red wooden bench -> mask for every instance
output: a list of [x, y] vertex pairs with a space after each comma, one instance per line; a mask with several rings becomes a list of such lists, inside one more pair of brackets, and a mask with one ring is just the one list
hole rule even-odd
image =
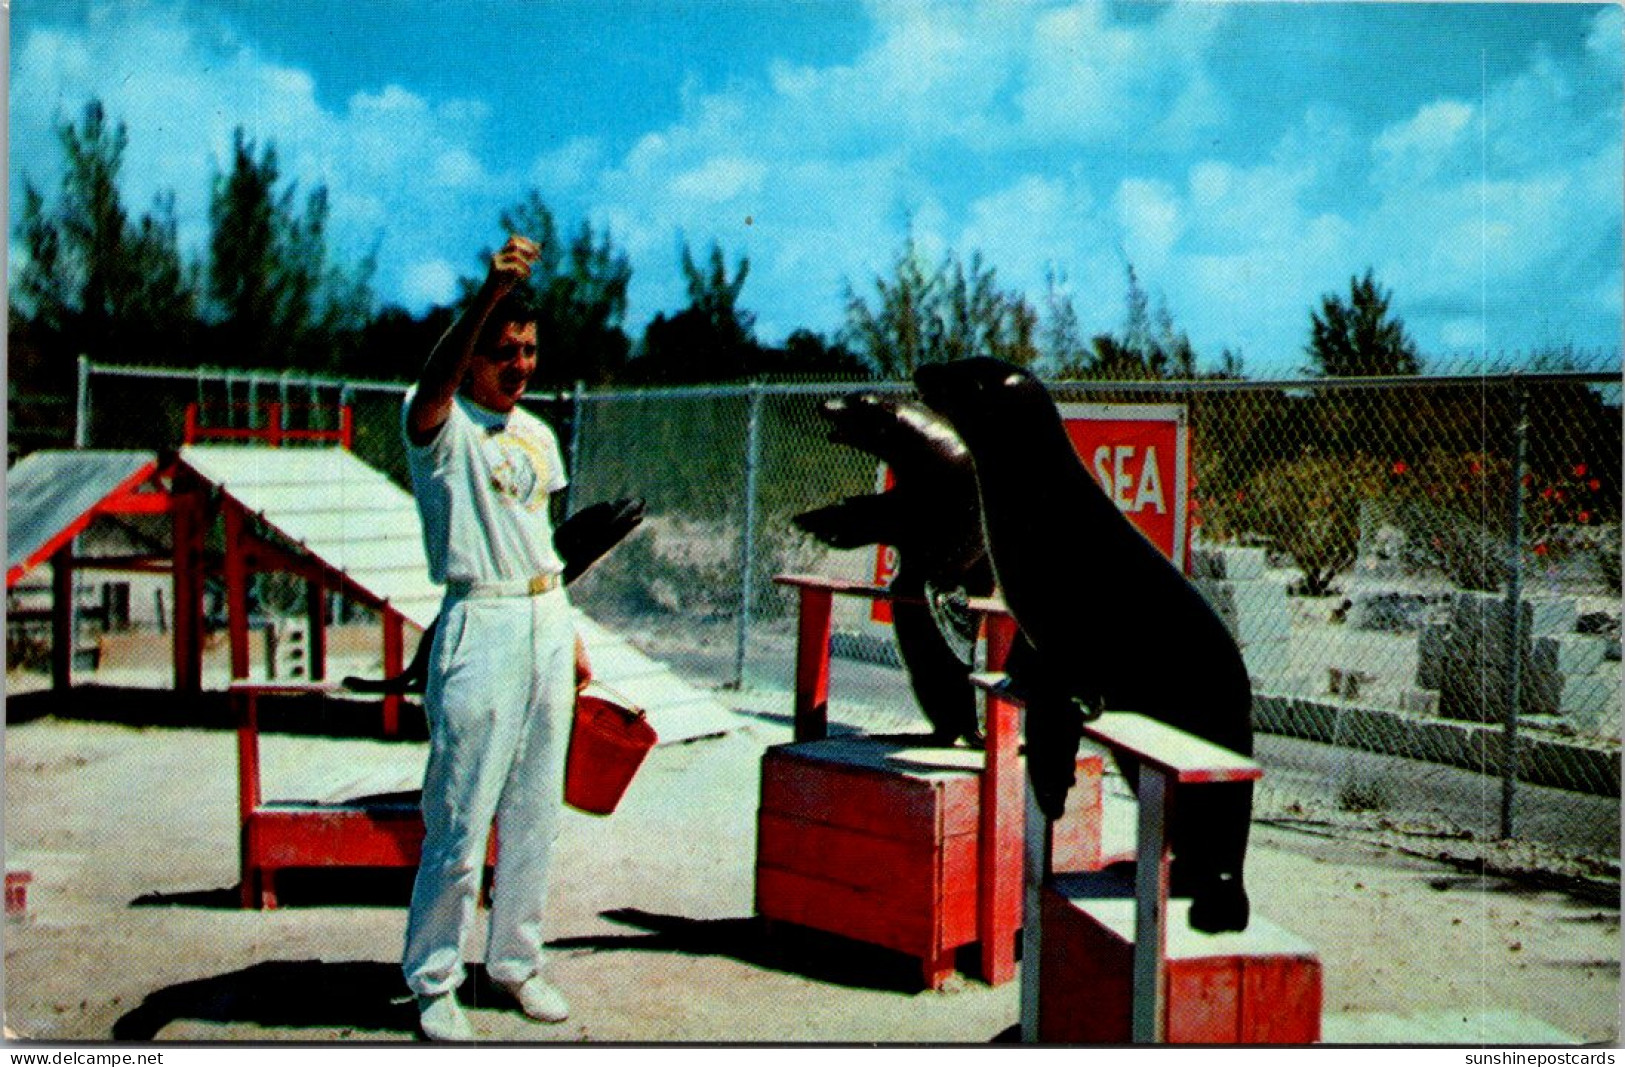
[[[1137, 842], [1132, 893], [1109, 874], [1056, 878], [1045, 862], [1044, 822], [1029, 792], [1026, 849], [1026, 923], [1023, 928], [1022, 1031], [1024, 1040], [1105, 1042], [1307, 1043], [1319, 1039], [1320, 961], [1308, 945], [1256, 915], [1244, 934], [1207, 935], [1187, 929], [1182, 918], [1170, 953], [1167, 816], [1174, 787], [1187, 791], [1208, 784], [1256, 780], [1264, 773], [1256, 762], [1142, 715], [1114, 711], [1084, 725], [1084, 736], [1139, 762]], [[1016, 703], [1003, 674], [988, 671], [971, 679], [997, 703]]]
[[[262, 793], [259, 739], [259, 701], [262, 696], [325, 696], [342, 690], [337, 684], [321, 682], [277, 682], [237, 680], [230, 687], [237, 718], [241, 893], [242, 907], [268, 909], [277, 907], [276, 872], [292, 868], [366, 867], [371, 868], [415, 868], [419, 860], [424, 832], [420, 808], [415, 799], [369, 800], [330, 803], [266, 801]], [[488, 873], [498, 851], [494, 828], [488, 854]]]

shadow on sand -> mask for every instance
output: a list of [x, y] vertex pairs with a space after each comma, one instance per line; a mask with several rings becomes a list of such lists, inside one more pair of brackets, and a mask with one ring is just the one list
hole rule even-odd
[[[64, 720], [176, 729], [235, 729], [237, 716], [227, 693], [215, 690], [191, 695], [170, 690], [82, 684], [65, 691], [41, 690], [8, 697], [5, 703], [6, 723], [12, 727], [48, 717]], [[381, 739], [382, 704], [374, 699], [351, 699], [341, 694], [327, 695], [262, 697], [260, 701], [261, 732], [345, 738]], [[428, 735], [421, 704], [403, 701], [398, 741], [423, 741]]]
[[600, 913], [607, 920], [646, 931], [642, 933], [590, 935], [555, 939], [547, 944], [556, 951], [637, 951], [725, 957], [754, 966], [799, 976], [813, 981], [852, 988], [913, 994], [922, 990], [919, 962], [901, 953], [785, 923], [770, 923], [759, 917], [697, 919], [654, 913], [634, 908], [621, 908]]
[[[248, 1024], [267, 1029], [336, 1029], [365, 1041], [367, 1032], [417, 1034], [417, 1014], [396, 962], [299, 960], [265, 962], [220, 975], [179, 983], [154, 991], [113, 1024], [114, 1041], [153, 1042], [168, 1025], [183, 1020], [225, 1024]], [[918, 962], [899, 953], [784, 924], [769, 925], [755, 917], [702, 920], [625, 908], [602, 913], [604, 918], [645, 932], [556, 938], [548, 943], [555, 952], [639, 951], [730, 958], [746, 964], [843, 987], [908, 994], [921, 992]], [[458, 997], [468, 1007], [512, 1007], [512, 997], [493, 985], [481, 965], [473, 964]], [[139, 906], [235, 907], [235, 888], [142, 897]], [[994, 1041], [1013, 1040], [1014, 1031], [1001, 1034]]]
[[116, 1021], [111, 1032], [114, 1041], [153, 1041], [167, 1025], [182, 1019], [227, 1024], [247, 1023], [267, 1028], [340, 1028], [346, 1030], [415, 1033], [418, 1018], [397, 964], [378, 962], [334, 962], [303, 960], [265, 962], [221, 975], [175, 984], [149, 994], [142, 1003]]
[[[277, 908], [356, 907], [405, 908], [409, 902], [415, 873], [415, 868], [298, 868], [277, 872]], [[173, 907], [206, 910], [242, 910], [240, 890], [234, 885], [229, 887], [144, 894], [130, 902], [130, 907], [145, 908]]]

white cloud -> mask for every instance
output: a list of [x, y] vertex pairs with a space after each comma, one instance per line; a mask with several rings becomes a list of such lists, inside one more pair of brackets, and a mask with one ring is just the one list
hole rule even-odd
[[127, 208], [142, 212], [162, 190], [174, 192], [181, 245], [200, 256], [207, 241], [211, 177], [231, 165], [233, 131], [240, 126], [258, 149], [274, 145], [283, 181], [297, 184], [301, 197], [320, 184], [327, 186], [331, 207], [330, 225], [338, 255], [356, 257], [382, 241], [378, 284], [388, 298], [407, 291], [404, 264], [437, 255], [449, 242], [464, 246], [472, 217], [494, 220], [498, 205], [518, 198], [518, 177], [489, 174], [481, 160], [480, 140], [486, 108], [476, 100], [433, 101], [395, 85], [355, 95], [340, 109], [322, 106], [310, 72], [271, 60], [243, 41], [186, 22], [174, 9], [112, 4], [95, 8], [85, 33], [37, 30], [18, 43], [11, 84], [29, 90], [12, 93], [11, 140], [14, 161], [39, 188], [54, 196], [62, 167], [53, 127], [79, 118], [86, 101], [99, 96], [111, 118], [125, 123], [130, 133], [121, 186]]
[[927, 254], [982, 252], [1003, 283], [1041, 298], [1045, 266], [1056, 265], [1073, 281], [1088, 330], [1119, 325], [1124, 254], [1209, 359], [1225, 346], [1244, 348], [1250, 367], [1297, 364], [1313, 301], [1371, 265], [1424, 345], [1456, 345], [1472, 326], [1480, 288], [1503, 294], [1509, 313], [1562, 322], [1568, 303], [1617, 322], [1621, 197], [1620, 10], [1600, 7], [1590, 27], [1585, 64], [1533, 48], [1521, 71], [1480, 93], [1477, 84], [1391, 112], [1347, 112], [1308, 93], [1296, 121], [1242, 126], [1216, 62], [1237, 6], [1184, 3], [1123, 13], [1103, 0], [974, 4], [873, 0], [867, 45], [838, 63], [768, 62], [760, 75], [707, 85], [696, 73], [681, 95], [678, 120], [651, 129], [546, 142], [532, 158], [500, 162], [489, 147], [491, 108], [479, 99], [442, 99], [384, 82], [337, 105], [322, 98], [308, 73], [163, 9], [113, 3], [99, 6], [87, 32], [33, 31], [13, 44], [13, 161], [51, 193], [59, 154], [51, 129], [97, 92], [131, 128], [126, 204], [140, 211], [161, 188], [175, 190], [183, 240], [199, 247], [207, 231], [208, 169], [227, 165], [234, 126], [276, 146], [287, 177], [330, 187], [335, 238], [360, 251], [382, 237], [379, 290], [411, 304], [442, 300], [501, 209], [535, 186], [551, 206], [578, 205], [634, 262], [630, 330], [684, 299], [676, 252], [683, 238], [752, 259], [744, 302], [769, 340], [797, 327], [838, 327], [845, 283], [863, 291], [888, 270], [910, 219]]
[[1459, 166], [1478, 163], [1478, 110], [1470, 105], [1454, 100], [1441, 100], [1425, 106], [1409, 119], [1390, 126], [1379, 133], [1374, 142], [1378, 180], [1386, 183], [1403, 184], [1433, 180], [1447, 163], [1453, 162]]
[[692, 201], [714, 204], [725, 203], [761, 191], [767, 172], [767, 166], [760, 161], [736, 155], [727, 155], [713, 158], [672, 178], [671, 190], [678, 197]]

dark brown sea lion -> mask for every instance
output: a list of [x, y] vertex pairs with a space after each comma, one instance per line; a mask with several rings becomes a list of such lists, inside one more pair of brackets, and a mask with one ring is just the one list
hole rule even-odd
[[[1237, 644], [1206, 600], [1118, 509], [1079, 461], [1053, 401], [1035, 377], [1012, 365], [989, 358], [923, 366], [914, 376], [923, 400], [950, 422], [973, 455], [987, 545], [1001, 592], [1023, 635], [1009, 662], [1012, 682], [1027, 702], [1027, 763], [1040, 804], [1051, 818], [1058, 817], [1070, 785], [1083, 718], [1111, 709], [1139, 712], [1243, 755], [1252, 754], [1251, 685]], [[1183, 806], [1176, 796], [1170, 831], [1176, 893], [1192, 897], [1191, 926], [1210, 932], [1245, 929], [1249, 908], [1242, 877], [1253, 795], [1250, 784], [1205, 786]]]
[[831, 425], [830, 440], [865, 452], [888, 464], [896, 484], [884, 492], [853, 497], [793, 517], [795, 524], [827, 545], [844, 549], [873, 544], [889, 544], [898, 550], [899, 566], [890, 588], [901, 597], [925, 603], [893, 602], [893, 634], [920, 708], [933, 727], [931, 742], [947, 746], [962, 737], [974, 745], [981, 743], [975, 692], [968, 679], [977, 622], [970, 614], [955, 609], [965, 596], [985, 596], [992, 590], [992, 574], [982, 540], [974, 471], [969, 453], [948, 424], [918, 402], [859, 391], [824, 403], [820, 413]]
[[[623, 498], [592, 505], [582, 509], [561, 523], [554, 533], [554, 545], [565, 565], [562, 578], [566, 585], [572, 582], [633, 531], [644, 518], [645, 502], [640, 498]], [[346, 688], [362, 693], [421, 693], [426, 683], [428, 658], [438, 618], [424, 630], [412, 660], [402, 672], [392, 677], [376, 680], [347, 675], [342, 681]]]

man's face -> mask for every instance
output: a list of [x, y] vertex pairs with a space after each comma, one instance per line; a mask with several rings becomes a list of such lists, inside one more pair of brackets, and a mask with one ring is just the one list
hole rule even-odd
[[504, 325], [493, 347], [476, 351], [465, 380], [465, 389], [469, 398], [481, 406], [500, 413], [510, 412], [523, 394], [537, 363], [536, 322], [509, 322]]

